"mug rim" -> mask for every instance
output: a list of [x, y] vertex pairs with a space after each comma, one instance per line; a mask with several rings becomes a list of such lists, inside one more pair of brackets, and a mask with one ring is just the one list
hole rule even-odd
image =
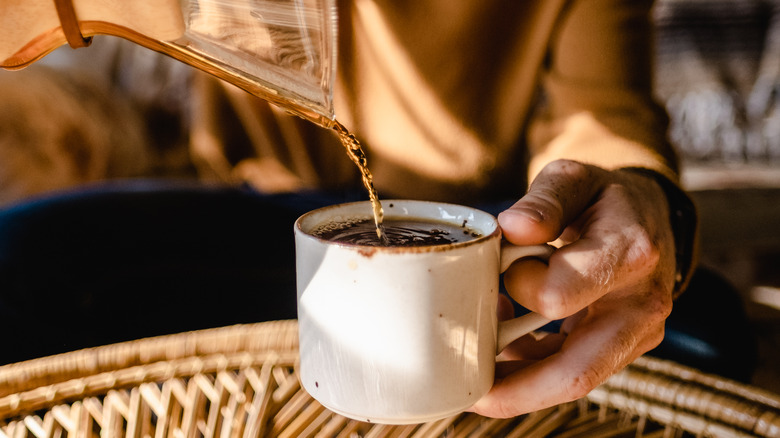
[[[351, 209], [365, 206], [367, 210], [366, 219], [374, 219], [370, 200], [348, 202], [335, 204], [317, 208], [307, 212], [298, 217], [294, 224], [294, 231], [298, 235], [318, 242], [325, 245], [357, 250], [362, 252], [415, 253], [441, 252], [481, 244], [487, 240], [501, 237], [501, 231], [495, 216], [477, 208], [453, 203], [398, 198], [400, 199], [380, 199], [386, 217], [405, 217], [401, 215], [388, 215], [388, 208], [394, 208], [396, 203], [404, 205], [423, 205], [447, 208], [464, 209], [491, 220], [492, 230], [472, 239], [460, 242], [453, 242], [420, 246], [372, 246], [328, 240], [314, 235], [309, 231], [305, 230], [303, 224], [308, 220], [317, 215], [326, 214], [330, 210], [336, 210]], [[455, 222], [439, 217], [434, 218], [430, 217], [408, 215], [407, 217], [415, 217], [419, 219], [433, 219], [443, 221], [458, 226]], [[324, 223], [324, 221], [318, 221], [317, 225]]]

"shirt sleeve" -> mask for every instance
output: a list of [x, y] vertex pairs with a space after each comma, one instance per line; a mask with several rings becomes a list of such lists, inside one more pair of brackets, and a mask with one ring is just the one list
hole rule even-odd
[[549, 162], [559, 159], [572, 159], [612, 170], [625, 167], [638, 167], [651, 169], [676, 182], [678, 178], [677, 158], [666, 136], [668, 121], [665, 111], [654, 99], [652, 92], [652, 29], [650, 0], [589, 0], [571, 2], [564, 11], [552, 36], [546, 59], [541, 72], [542, 94], [541, 104], [529, 123], [529, 182]]

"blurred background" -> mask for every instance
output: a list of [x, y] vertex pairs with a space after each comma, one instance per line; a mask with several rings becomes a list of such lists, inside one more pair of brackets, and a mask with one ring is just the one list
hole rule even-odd
[[657, 29], [656, 87], [658, 98], [664, 103], [671, 118], [670, 137], [680, 154], [683, 165], [682, 182], [692, 195], [700, 211], [702, 263], [725, 276], [739, 290], [759, 342], [759, 365], [752, 382], [780, 392], [780, 2], [747, 0], [661, 0], [655, 3], [654, 18]]

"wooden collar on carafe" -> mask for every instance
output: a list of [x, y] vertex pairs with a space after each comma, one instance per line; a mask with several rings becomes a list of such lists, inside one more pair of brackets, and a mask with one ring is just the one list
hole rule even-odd
[[81, 33], [72, 0], [54, 0], [60, 22], [64, 33], [68, 43], [71, 48], [75, 49], [89, 46], [92, 41], [92, 37], [85, 38]]

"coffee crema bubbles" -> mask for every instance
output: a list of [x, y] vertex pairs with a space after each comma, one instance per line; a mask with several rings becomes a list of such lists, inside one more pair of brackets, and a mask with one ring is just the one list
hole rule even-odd
[[373, 219], [354, 219], [330, 222], [319, 226], [311, 234], [319, 238], [335, 242], [365, 246], [380, 246], [399, 247], [428, 246], [463, 242], [481, 237], [481, 233], [465, 225], [459, 226], [448, 222], [408, 218], [385, 218], [383, 223], [384, 232], [387, 242], [382, 242], [378, 237]]

